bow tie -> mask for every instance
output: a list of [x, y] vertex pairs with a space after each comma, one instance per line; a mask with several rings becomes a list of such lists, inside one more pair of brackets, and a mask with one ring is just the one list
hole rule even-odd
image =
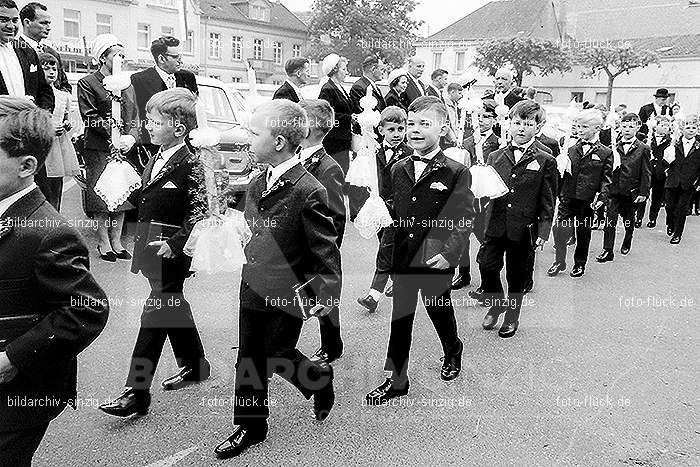
[[394, 152], [393, 148], [384, 146], [384, 151], [386, 156], [392, 157], [394, 153]]
[[414, 162], [422, 162], [426, 164], [428, 164], [431, 160], [431, 158], [423, 157], [416, 155], [412, 155], [411, 158]]
[[512, 145], [510, 146], [510, 150], [514, 152], [517, 151], [524, 152], [525, 150], [525, 148], [520, 146]]

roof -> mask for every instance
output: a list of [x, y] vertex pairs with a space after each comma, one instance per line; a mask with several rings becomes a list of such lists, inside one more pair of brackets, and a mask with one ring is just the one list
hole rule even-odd
[[489, 3], [485, 5], [458, 21], [427, 38], [430, 41], [461, 41], [510, 38], [519, 36], [544, 39], [559, 40], [559, 34], [554, 11], [551, 0], [503, 0]]
[[218, 19], [232, 22], [262, 25], [268, 25], [277, 28], [281, 28], [307, 32], [308, 27], [280, 2], [267, 2], [271, 5], [270, 22], [259, 21], [248, 18], [248, 11], [247, 5], [249, 2], [245, 0], [201, 0], [200, 5], [202, 12], [202, 16], [207, 16], [213, 19]]
[[307, 25], [309, 25], [312, 18], [313, 13], [310, 11], [297, 11], [293, 12], [293, 14], [298, 17], [301, 21]]
[[689, 34], [691, 35], [636, 38], [630, 39], [623, 41], [629, 43], [634, 48], [641, 48], [657, 52], [661, 58], [667, 57], [700, 56], [700, 34]]

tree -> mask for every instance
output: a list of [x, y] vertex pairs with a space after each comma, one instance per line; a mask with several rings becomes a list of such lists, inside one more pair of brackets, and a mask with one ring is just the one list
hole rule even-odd
[[399, 68], [414, 51], [415, 32], [422, 23], [410, 19], [416, 5], [416, 0], [314, 0], [309, 28], [310, 40], [309, 52], [312, 59], [319, 60], [333, 52], [349, 59], [349, 71], [354, 75], [362, 75], [361, 65], [364, 58], [370, 55], [380, 56], [387, 63]]
[[509, 65], [514, 69], [514, 79], [517, 85], [521, 87], [524, 76], [533, 75], [538, 71], [542, 77], [555, 72], [563, 73], [571, 70], [571, 56], [568, 51], [555, 42], [526, 37], [510, 39], [495, 39], [480, 44], [476, 49], [476, 55], [474, 63], [478, 68], [493, 75], [501, 67]]
[[576, 61], [585, 67], [581, 74], [581, 78], [595, 78], [602, 70], [607, 76], [607, 98], [606, 103], [609, 110], [611, 108], [613, 87], [614, 81], [618, 76], [624, 73], [630, 74], [633, 69], [644, 68], [652, 64], [658, 64], [659, 59], [657, 53], [644, 49], [636, 49], [626, 42], [619, 44], [609, 44], [598, 46], [584, 47], [577, 53]]

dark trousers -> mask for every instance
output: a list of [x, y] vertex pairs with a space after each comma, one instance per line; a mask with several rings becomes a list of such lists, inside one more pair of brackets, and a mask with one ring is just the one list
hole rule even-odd
[[[474, 199], [474, 204], [475, 216], [473, 222], [473, 228], [472, 232], [479, 243], [482, 244], [484, 241], [486, 225], [486, 216], [489, 202], [489, 198]], [[470, 249], [470, 238], [468, 238], [466, 242], [465, 247], [459, 261], [459, 274], [466, 275], [470, 274], [470, 259], [469, 255]]]
[[635, 215], [638, 205], [634, 203], [634, 199], [630, 196], [620, 195], [611, 195], [608, 200], [607, 209], [607, 217], [605, 222], [603, 246], [604, 250], [612, 250], [614, 249], [618, 216], [621, 216], [623, 220], [625, 236], [621, 246], [630, 248], [634, 231]]
[[32, 463], [32, 459], [42, 440], [49, 426], [49, 422], [45, 422], [32, 427], [14, 431], [0, 431], [0, 466], [25, 467], [30, 467]]
[[694, 192], [692, 187], [686, 190], [679, 186], [678, 187], [666, 189], [666, 202], [665, 206], [666, 212], [666, 225], [673, 230], [675, 236], [681, 237], [683, 233], [687, 215]]
[[419, 291], [426, 309], [441, 342], [444, 355], [451, 355], [460, 351], [461, 342], [458, 337], [457, 326], [451, 299], [451, 283], [454, 272], [453, 267], [441, 272], [432, 272], [422, 269], [414, 273], [397, 273], [394, 277], [394, 291], [391, 328], [386, 360], [384, 370], [392, 372], [392, 379], [399, 382], [404, 382], [408, 380], [408, 370], [409, 356], [412, 339], [412, 330], [418, 299]]
[[391, 227], [387, 227], [378, 231], [379, 243], [379, 248], [377, 253], [375, 273], [374, 274], [370, 288], [383, 293], [390, 277], [393, 249], [393, 230]]
[[333, 307], [329, 314], [319, 318], [321, 348], [323, 349], [332, 355], [340, 355], [343, 351], [343, 343], [341, 333], [340, 315], [338, 307]]
[[[651, 184], [649, 220], [654, 222], [658, 219], [658, 214], [663, 203], [665, 195], [665, 191], [664, 187], [665, 183], [665, 177], [657, 178], [652, 177]], [[646, 206], [646, 203], [640, 203], [639, 209], [637, 213], [637, 219], [641, 220], [643, 218]]]
[[236, 366], [234, 412], [233, 424], [253, 426], [266, 424], [269, 413], [269, 405], [268, 390], [269, 380], [275, 372], [297, 388], [306, 399], [310, 399], [315, 392], [329, 384], [331, 375], [319, 365], [312, 362], [296, 348], [303, 324], [301, 317], [270, 305], [268, 301], [253, 291], [244, 281], [241, 286], [241, 298], [239, 322], [239, 341], [240, 345]]
[[574, 255], [574, 261], [575, 265], [585, 265], [587, 261], [591, 236], [591, 227], [594, 212], [590, 205], [591, 201], [565, 198], [560, 201], [557, 219], [553, 229], [553, 234], [555, 246], [555, 261], [562, 263], [566, 263], [567, 244], [568, 240], [575, 234], [576, 238], [576, 247]]
[[63, 177], [48, 177], [46, 171], [46, 167], [42, 166], [35, 176], [35, 182], [50, 204], [58, 211], [60, 210], [63, 186]]
[[160, 279], [149, 278], [151, 292], [144, 306], [141, 318], [141, 325], [132, 356], [126, 385], [140, 391], [149, 391], [153, 378], [166, 338], [169, 338], [178, 366], [192, 366], [198, 369], [203, 363], [205, 355], [201, 339], [193, 317], [189, 302], [184, 298], [183, 289], [185, 277], [181, 274], [163, 274]]
[[[490, 311], [499, 313], [506, 312], [505, 322], [510, 323], [518, 320], [522, 304], [523, 290], [529, 278], [528, 265], [530, 254], [535, 249], [529, 236], [524, 234], [520, 241], [510, 240], [505, 233], [502, 237], [487, 236], [479, 251], [477, 259], [479, 263], [482, 280], [482, 287], [487, 297], [486, 305], [491, 307]], [[508, 300], [506, 297], [500, 275], [505, 264], [506, 268], [506, 279], [508, 287]]]

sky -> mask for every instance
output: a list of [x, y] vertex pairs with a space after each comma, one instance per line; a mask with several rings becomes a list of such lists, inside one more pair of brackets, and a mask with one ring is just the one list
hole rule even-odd
[[[425, 23], [419, 32], [419, 35], [426, 36], [437, 32], [447, 26], [453, 23], [492, 0], [418, 0], [418, 5], [414, 13], [414, 19], [423, 20]], [[292, 11], [305, 11], [310, 10], [313, 0], [281, 0], [284, 5]]]

